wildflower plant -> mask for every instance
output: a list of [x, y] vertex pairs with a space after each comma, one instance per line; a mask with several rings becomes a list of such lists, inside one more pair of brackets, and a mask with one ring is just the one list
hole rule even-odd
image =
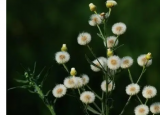
[[[89, 8], [92, 13], [88, 22], [90, 26], [97, 27], [98, 30], [97, 37], [101, 39], [106, 51], [105, 54], [107, 55], [97, 57], [97, 56], [94, 52], [89, 44], [93, 38], [89, 32], [82, 32], [77, 35], [77, 42], [78, 44], [88, 48], [88, 49], [95, 59], [91, 60], [86, 54], [85, 57], [89, 64], [90, 68], [93, 72], [102, 72], [102, 76], [100, 79], [102, 80], [101, 84], [95, 84], [101, 88], [102, 95], [96, 93], [89, 85], [90, 77], [85, 73], [78, 74], [76, 68], [72, 67], [71, 68], [67, 67], [66, 63], [70, 63], [69, 62], [71, 56], [67, 50], [67, 45], [65, 44], [62, 45], [61, 50], [55, 53], [54, 61], [63, 66], [66, 71], [68, 72], [68, 76], [64, 76], [64, 82], [57, 84], [54, 88], [50, 90], [45, 94], [42, 90], [44, 80], [48, 74], [45, 75], [43, 80], [40, 83], [38, 80], [42, 73], [35, 75], [35, 70], [36, 64], [35, 64], [33, 72], [29, 70], [25, 71], [24, 74], [26, 80], [16, 80], [19, 82], [27, 84], [22, 86], [11, 88], [9, 89], [20, 88], [24, 88], [29, 90], [30, 92], [38, 94], [47, 107], [50, 111], [52, 115], [56, 115], [54, 108], [54, 104], [56, 103], [56, 100], [62, 98], [69, 93], [69, 90], [71, 90], [78, 93], [78, 98], [82, 104], [84, 109], [84, 114], [87, 115], [93, 114], [100, 115], [110, 115], [110, 109], [117, 109], [111, 107], [113, 106], [108, 103], [109, 99], [113, 98], [114, 93], [113, 90], [117, 88], [115, 79], [117, 74], [121, 72], [121, 70], [127, 70], [130, 82], [126, 87], [126, 89], [123, 89], [129, 97], [126, 103], [123, 108], [119, 113], [119, 115], [124, 114], [125, 110], [133, 96], [135, 96], [139, 102], [135, 108], [133, 108], [133, 112], [137, 115], [147, 115], [150, 111], [153, 115], [160, 113], [160, 102], [156, 102], [149, 106], [147, 102], [152, 98], [157, 95], [157, 89], [153, 86], [140, 86], [139, 82], [146, 71], [147, 67], [149, 67], [152, 63], [152, 58], [151, 53], [142, 54], [137, 58], [137, 62], [140, 67], [142, 67], [142, 71], [136, 81], [134, 77], [133, 78], [129, 68], [133, 65], [134, 61], [135, 62], [133, 58], [129, 56], [120, 57], [115, 53], [117, 49], [124, 45], [119, 44], [120, 39], [121, 35], [125, 33], [127, 29], [126, 25], [122, 22], [118, 22], [114, 24], [111, 29], [114, 35], [108, 35], [106, 29], [106, 24], [108, 21], [111, 14], [112, 9], [117, 5], [117, 2], [113, 0], [106, 0], [106, 7], [108, 8], [108, 12], [97, 13], [97, 7], [92, 3], [89, 4]], [[47, 97], [51, 91], [55, 100], [51, 102]], [[142, 101], [138, 95], [141, 93], [146, 100], [147, 101], [143, 102]], [[77, 96], [77, 95], [69, 94], [70, 95]], [[99, 106], [99, 102], [101, 103]]]

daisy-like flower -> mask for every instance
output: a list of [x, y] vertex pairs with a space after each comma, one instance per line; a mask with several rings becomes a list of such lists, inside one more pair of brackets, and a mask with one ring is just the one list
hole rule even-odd
[[160, 112], [160, 102], [157, 102], [153, 103], [150, 107], [150, 111], [154, 114], [159, 114]]
[[79, 45], [84, 45], [88, 44], [91, 40], [91, 35], [87, 32], [83, 32], [79, 34], [77, 40], [77, 41]]
[[[114, 86], [112, 81], [110, 81], [108, 85], [108, 92], [110, 92], [110, 91], [115, 89], [115, 83]], [[101, 87], [102, 91], [106, 92], [106, 80], [105, 80], [101, 83]]]
[[[107, 46], [108, 48], [112, 48], [113, 46], [117, 46], [118, 45], [118, 41], [117, 37], [113, 36], [110, 36], [106, 38]], [[105, 42], [104, 44], [106, 45]], [[116, 41], [116, 39], [117, 39], [117, 40]]]
[[109, 57], [107, 61], [108, 66], [111, 70], [115, 70], [119, 68], [121, 63], [121, 61], [119, 57], [114, 55], [114, 56]]
[[75, 87], [77, 83], [78, 82], [76, 78], [71, 76], [72, 77], [68, 77], [64, 79], [64, 85], [68, 88], [75, 88]]
[[55, 59], [57, 63], [62, 64], [63, 64], [69, 61], [70, 57], [69, 53], [68, 52], [60, 51], [61, 52], [57, 52], [55, 55]]
[[143, 105], [139, 105], [135, 108], [134, 113], [135, 111], [135, 115], [147, 115], [149, 113], [149, 109], [147, 105], [141, 104]]
[[89, 21], [89, 25], [94, 26], [101, 24], [102, 22], [101, 16], [98, 14], [92, 14]]
[[64, 96], [66, 94], [67, 90], [67, 89], [63, 84], [59, 84], [57, 85], [56, 85], [52, 91], [52, 93], [56, 98], [60, 98]]
[[126, 88], [126, 93], [129, 95], [134, 95], [138, 94], [140, 90], [140, 86], [137, 84], [131, 83], [133, 84], [129, 84]]
[[117, 2], [113, 0], [107, 0], [106, 2], [106, 6], [107, 8], [111, 8], [116, 5], [117, 5]]
[[82, 76], [83, 85], [84, 85], [88, 84], [89, 80], [89, 79], [88, 75], [84, 74]]
[[126, 25], [124, 23], [120, 22], [119, 23], [115, 23], [112, 27], [112, 32], [116, 35], [123, 35], [121, 34], [125, 33], [126, 29]]
[[86, 104], [93, 103], [95, 99], [95, 94], [89, 91], [84, 91], [80, 96], [80, 100], [84, 103]]
[[[106, 68], [107, 64], [107, 59], [104, 57], [99, 57], [98, 60], [96, 59], [92, 62], [99, 67], [101, 67], [99, 68], [95, 67], [97, 66], [91, 65], [90, 64], [91, 69], [95, 72], [97, 72], [101, 70], [99, 69], [103, 67], [104, 68]], [[100, 63], [99, 64], [99, 62], [100, 62]]]
[[147, 99], [152, 98], [156, 96], [157, 92], [156, 88], [152, 86], [145, 86], [143, 90], [142, 89], [142, 93], [143, 97]]
[[74, 87], [75, 88], [81, 88], [83, 86], [83, 82], [82, 78], [78, 77], [73, 77], [75, 78], [77, 82]]
[[125, 69], [128, 68], [133, 64], [133, 59], [129, 56], [125, 56], [127, 57], [123, 57], [121, 60], [121, 68]]
[[152, 59], [148, 60], [147, 61], [146, 54], [141, 54], [143, 55], [140, 55], [137, 59], [138, 64], [143, 67], [144, 66], [148, 67], [149, 66], [152, 64]]

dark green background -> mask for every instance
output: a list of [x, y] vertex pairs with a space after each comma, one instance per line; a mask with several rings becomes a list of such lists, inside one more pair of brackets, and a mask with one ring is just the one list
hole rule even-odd
[[[30, 0], [8, 0], [7, 3], [7, 88], [20, 85], [13, 80], [16, 78], [21, 79], [24, 71], [20, 64], [26, 67], [30, 67], [33, 69], [34, 62], [36, 61], [37, 63], [36, 73], [38, 74], [44, 66], [48, 67], [53, 66], [43, 88], [44, 92], [46, 92], [54, 87], [57, 83], [63, 83], [63, 80], [67, 75], [64, 69], [53, 60], [55, 53], [60, 50], [62, 44], [66, 43], [68, 47], [71, 58], [70, 62], [67, 63], [68, 67], [76, 67], [78, 74], [85, 73], [89, 75], [91, 80], [89, 84], [95, 90], [100, 93], [101, 74], [92, 72], [89, 65], [85, 59], [84, 55], [87, 54], [92, 59], [94, 59], [86, 47], [77, 44], [77, 37], [80, 32], [86, 31], [92, 34], [92, 40], [90, 44], [97, 56], [105, 56], [105, 51], [104, 46], [100, 38], [95, 34], [99, 31], [96, 27], [92, 27], [88, 25], [89, 16], [93, 13], [88, 9], [88, 4], [92, 2], [97, 6], [98, 13], [109, 11], [105, 6], [105, 0]], [[144, 75], [142, 80], [140, 83], [141, 88], [146, 85], [152, 85], [156, 87], [158, 91], [158, 95], [153, 99], [149, 101], [149, 104], [156, 101], [160, 101], [160, 72], [159, 66], [160, 62], [159, 60], [160, 56], [159, 52], [160, 46], [160, 0], [117, 0], [118, 4], [112, 11], [111, 16], [108, 23], [107, 32], [108, 35], [112, 35], [111, 28], [114, 23], [119, 22], [124, 22], [127, 26], [127, 32], [119, 38], [121, 44], [126, 44], [117, 51], [117, 52], [120, 57], [126, 56], [128, 55], [133, 57], [134, 63], [131, 69], [135, 82], [140, 74], [142, 68], [137, 65], [137, 57], [141, 54], [151, 52], [153, 56], [153, 64], [149, 67]], [[51, 115], [37, 95], [31, 94], [26, 90], [20, 89], [12, 90], [7, 92], [7, 115]], [[113, 94], [114, 104], [114, 109], [111, 110], [111, 115], [116, 115], [120, 113], [128, 97], [125, 92], [125, 87], [129, 84], [129, 80], [127, 71], [123, 71], [116, 79], [116, 88]], [[58, 100], [56, 104], [56, 111], [57, 115], [83, 115], [79, 102], [73, 98], [65, 96], [64, 98]], [[125, 114], [133, 115], [134, 107], [138, 105], [137, 99], [133, 98], [126, 111]], [[51, 95], [49, 95], [51, 99], [55, 98]], [[139, 94], [143, 101], [145, 101], [141, 96], [141, 94]]]

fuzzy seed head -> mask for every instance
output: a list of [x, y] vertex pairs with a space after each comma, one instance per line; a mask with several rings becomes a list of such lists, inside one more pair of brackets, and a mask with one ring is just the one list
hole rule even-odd
[[95, 99], [95, 94], [89, 91], [84, 91], [80, 96], [80, 100], [84, 103], [86, 104], [93, 103]]
[[160, 102], [157, 102], [153, 103], [150, 107], [150, 111], [154, 114], [159, 114], [160, 112]]
[[88, 75], [84, 74], [82, 74], [82, 77], [83, 85], [85, 85], [89, 83], [89, 79]]
[[112, 70], [116, 70], [120, 67], [121, 61], [119, 57], [114, 55], [114, 56], [109, 57], [107, 61], [108, 67]]
[[52, 93], [56, 98], [60, 98], [64, 96], [66, 94], [67, 90], [67, 89], [63, 84], [59, 84], [57, 85], [56, 85], [52, 91]]
[[133, 84], [129, 84], [126, 88], [126, 93], [129, 95], [134, 95], [138, 94], [140, 90], [140, 86], [137, 84], [131, 83]]
[[72, 77], [68, 77], [64, 79], [64, 83], [65, 87], [70, 88], [75, 88], [75, 87], [77, 83], [78, 82], [76, 78], [71, 76]]
[[100, 25], [102, 22], [101, 16], [98, 14], [92, 14], [89, 21], [89, 25], [93, 26]]
[[[109, 92], [115, 89], [115, 83], [114, 86], [112, 81], [110, 81], [108, 85], [108, 92]], [[101, 83], [101, 87], [102, 91], [106, 92], [106, 80], [105, 80]]]
[[149, 109], [147, 105], [141, 104], [143, 105], [139, 105], [135, 108], [134, 113], [135, 111], [135, 115], [147, 115], [149, 113]]
[[121, 61], [121, 68], [126, 69], [132, 66], [133, 62], [133, 60], [130, 56], [126, 56], [122, 58]]
[[79, 34], [77, 40], [77, 41], [79, 45], [87, 45], [91, 40], [91, 35], [90, 34], [86, 32], [83, 32]]
[[55, 55], [55, 59], [57, 63], [62, 64], [63, 64], [69, 61], [70, 57], [69, 53], [68, 52], [60, 51], [61, 52], [57, 52]]
[[157, 92], [156, 88], [152, 86], [145, 86], [143, 90], [142, 89], [142, 93], [143, 97], [147, 99], [152, 98], [156, 96]]
[[143, 54], [141, 55], [137, 58], [137, 63], [138, 61], [139, 66], [143, 66], [141, 67], [146, 66], [147, 67], [151, 65], [152, 63], [152, 59], [148, 60], [147, 61], [146, 54]]
[[[117, 37], [113, 36], [110, 36], [106, 38], [107, 43], [107, 47], [110, 48], [112, 48], [114, 45], [114, 47], [118, 45], [118, 41]], [[116, 41], [116, 39], [117, 39], [117, 40]]]
[[112, 32], [116, 35], [121, 35], [125, 33], [126, 29], [127, 28], [125, 24], [121, 22], [117, 23], [115, 23], [112, 27]]

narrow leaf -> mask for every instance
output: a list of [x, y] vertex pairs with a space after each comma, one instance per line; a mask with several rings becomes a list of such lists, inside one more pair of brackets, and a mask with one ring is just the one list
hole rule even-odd
[[36, 65], [36, 61], [34, 64], [34, 67], [33, 74], [35, 74]]
[[46, 65], [37, 76], [36, 79], [38, 80], [40, 77], [42, 73], [46, 67]]
[[45, 96], [48, 96], [51, 91], [50, 89], [46, 94]]
[[16, 79], [14, 80], [20, 83], [28, 83], [28, 80], [22, 80]]
[[87, 106], [87, 109], [91, 112], [98, 115], [100, 115], [102, 114], [98, 112], [90, 106]]
[[7, 89], [9, 90], [7, 91], [19, 88], [25, 88], [23, 89], [31, 87], [28, 85], [23, 85], [25, 86], [18, 86]]

